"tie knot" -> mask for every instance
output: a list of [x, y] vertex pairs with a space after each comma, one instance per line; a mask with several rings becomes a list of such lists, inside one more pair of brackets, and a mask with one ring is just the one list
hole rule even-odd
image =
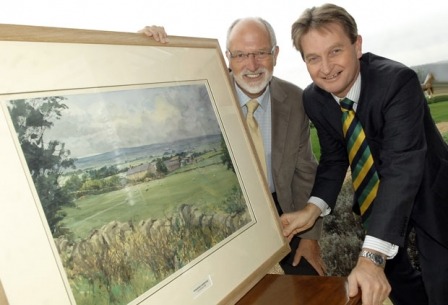
[[340, 105], [343, 111], [348, 111], [352, 110], [354, 103], [353, 101], [347, 98], [345, 98], [340, 101]]
[[259, 105], [258, 101], [255, 99], [253, 99], [249, 101], [246, 104], [247, 107], [248, 113], [253, 114], [255, 112]]

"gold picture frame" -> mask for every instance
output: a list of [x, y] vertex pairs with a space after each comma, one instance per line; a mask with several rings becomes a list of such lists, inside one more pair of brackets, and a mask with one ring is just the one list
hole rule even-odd
[[[81, 299], [74, 296], [72, 269], [68, 275], [66, 263], [61, 254], [56, 232], [65, 226], [52, 226], [33, 175], [37, 173], [23, 147], [23, 137], [36, 141], [34, 136], [20, 134], [19, 126], [31, 118], [13, 114], [14, 110], [22, 110], [32, 104], [64, 106], [52, 112], [53, 118], [46, 131], [63, 116], [59, 112], [70, 101], [75, 106], [81, 96], [87, 106], [76, 108], [92, 116], [83, 120], [85, 126], [99, 120], [102, 112], [92, 112], [86, 108], [102, 101], [105, 110], [111, 111], [112, 99], [119, 93], [121, 98], [120, 113], [133, 107], [133, 102], [122, 100], [136, 93], [162, 91], [167, 100], [179, 101], [185, 95], [190, 97], [182, 104], [176, 104], [176, 111], [185, 117], [185, 109], [201, 127], [178, 127], [174, 134], [198, 130], [208, 133], [204, 122], [213, 121], [218, 127], [231, 161], [227, 166], [233, 167], [235, 180], [245, 202], [246, 221], [241, 222], [232, 232], [211, 244], [209, 248], [176, 267], [172, 273], [162, 278], [143, 292], [117, 304], [234, 304], [267, 273], [270, 268], [289, 252], [288, 243], [283, 237], [275, 208], [253, 152], [217, 39], [171, 36], [168, 44], [158, 43], [142, 34], [75, 29], [12, 25], [0, 25], [0, 64], [2, 71], [0, 78], [0, 186], [0, 199], [2, 210], [0, 214], [0, 243], [2, 247], [0, 254], [0, 275], [9, 304], [62, 305], [82, 305]], [[185, 152], [173, 144], [169, 149], [170, 156], [176, 156], [177, 170], [184, 163], [191, 174], [199, 171], [199, 166], [189, 165]], [[109, 134], [120, 139], [118, 146], [126, 145], [128, 137], [120, 135], [122, 126], [112, 122], [111, 116], [105, 116]], [[127, 185], [128, 193], [131, 188], [152, 183], [164, 181], [159, 168], [144, 179]], [[140, 122], [129, 114], [125, 118], [128, 124], [140, 128], [127, 134], [144, 135], [148, 120]], [[71, 129], [61, 129], [64, 142], [71, 140]], [[119, 288], [112, 285], [106, 289], [112, 296], [112, 290], [129, 288], [129, 282]], [[75, 150], [82, 146], [78, 137], [71, 146]], [[182, 248], [189, 245], [189, 237], [182, 239]], [[91, 288], [86, 280], [77, 284], [86, 286], [81, 291]], [[214, 191], [219, 191], [221, 186], [208, 182]], [[147, 109], [137, 108], [138, 118]], [[87, 198], [92, 193], [84, 193], [76, 198]], [[49, 142], [42, 139], [41, 147], [48, 147]], [[221, 150], [215, 146], [214, 150], [221, 159]], [[216, 215], [214, 210], [201, 218]], [[197, 210], [192, 208], [188, 215], [193, 215]], [[204, 115], [196, 120], [197, 111]], [[160, 161], [167, 161], [155, 153]], [[67, 147], [57, 151], [68, 152]], [[98, 136], [96, 143], [105, 138]], [[199, 157], [194, 162], [204, 162]], [[210, 173], [206, 180], [216, 175]], [[158, 105], [166, 106], [161, 100]]]

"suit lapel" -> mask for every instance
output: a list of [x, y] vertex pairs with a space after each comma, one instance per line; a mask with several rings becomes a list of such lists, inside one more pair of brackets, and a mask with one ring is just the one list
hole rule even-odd
[[[371, 92], [371, 86], [368, 86], [369, 82], [369, 67], [363, 59], [365, 59], [364, 55], [360, 62], [361, 68], [361, 93], [359, 98], [358, 105], [356, 112], [362, 124], [364, 129], [368, 128], [365, 125], [367, 118], [373, 109], [371, 109], [372, 106], [370, 97], [378, 95], [378, 92]], [[380, 107], [377, 108], [380, 109]]]
[[322, 118], [327, 121], [327, 122], [335, 131], [343, 139], [342, 122], [342, 112], [338, 104], [330, 94], [330, 97], [319, 99], [314, 102], [322, 104], [318, 108], [323, 114]]

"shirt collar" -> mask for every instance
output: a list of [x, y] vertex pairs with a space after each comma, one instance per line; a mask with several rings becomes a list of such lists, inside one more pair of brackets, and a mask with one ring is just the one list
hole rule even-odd
[[[345, 97], [346, 98], [348, 98], [357, 104], [359, 100], [361, 88], [361, 74], [359, 73], [357, 78], [355, 82]], [[340, 98], [332, 94], [333, 98], [339, 103]]]
[[[259, 105], [260, 103], [261, 108], [265, 110], [267, 108], [270, 97], [270, 90], [268, 90], [269, 86], [268, 85], [262, 95], [257, 98]], [[241, 107], [245, 106], [248, 101], [252, 99], [246, 95], [236, 83], [235, 82], [235, 86], [238, 99], [239, 102]]]

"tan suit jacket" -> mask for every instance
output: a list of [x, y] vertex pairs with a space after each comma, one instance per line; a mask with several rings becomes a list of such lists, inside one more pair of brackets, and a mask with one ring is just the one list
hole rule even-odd
[[[289, 212], [301, 209], [307, 204], [313, 185], [317, 166], [317, 162], [312, 152], [310, 137], [310, 125], [309, 120], [304, 110], [302, 102], [302, 89], [286, 81], [273, 77], [270, 83], [272, 126], [272, 160], [271, 160], [273, 180], [278, 200], [283, 212]], [[319, 219], [313, 228], [299, 235], [300, 237], [308, 239], [319, 239], [322, 231], [322, 219]]]
[[[273, 179], [277, 197], [283, 212], [290, 212], [304, 208], [308, 201], [314, 182], [317, 166], [317, 162], [312, 151], [310, 136], [310, 122], [304, 110], [302, 100], [302, 89], [286, 81], [273, 77], [270, 84], [272, 119], [272, 158], [271, 162], [272, 166]], [[300, 237], [310, 239], [319, 239], [322, 231], [322, 219], [319, 219], [313, 228], [306, 232], [300, 234]]]

